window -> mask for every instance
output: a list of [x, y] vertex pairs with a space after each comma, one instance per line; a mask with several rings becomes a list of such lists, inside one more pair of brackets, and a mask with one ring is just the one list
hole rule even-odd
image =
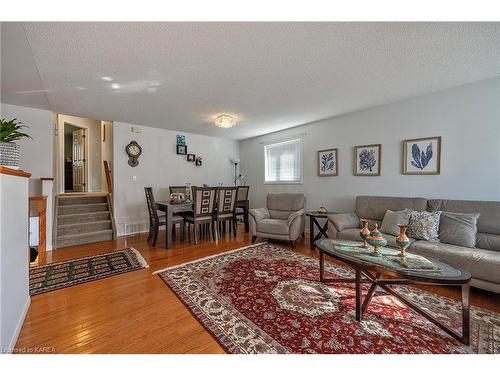
[[265, 145], [264, 149], [265, 165], [265, 183], [302, 183], [301, 158], [301, 139], [294, 139], [287, 141]]

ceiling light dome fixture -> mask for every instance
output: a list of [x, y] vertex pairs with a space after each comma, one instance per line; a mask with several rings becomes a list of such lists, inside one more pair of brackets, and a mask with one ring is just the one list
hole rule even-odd
[[224, 128], [230, 128], [236, 125], [237, 121], [238, 120], [236, 116], [229, 114], [223, 113], [218, 115], [217, 116], [214, 122], [217, 127]]

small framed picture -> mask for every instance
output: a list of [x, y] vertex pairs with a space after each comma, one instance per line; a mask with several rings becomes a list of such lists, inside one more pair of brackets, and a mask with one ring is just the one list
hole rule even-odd
[[185, 145], [179, 145], [179, 143], [176, 147], [176, 153], [179, 155], [186, 155], [187, 153], [187, 146]]
[[403, 174], [418, 174], [422, 175], [429, 174], [440, 174], [441, 142], [441, 137], [429, 137], [427, 138], [423, 138], [404, 140], [403, 143]]
[[328, 176], [338, 176], [338, 150], [336, 147], [335, 149], [321, 150], [317, 152], [318, 174], [319, 177]]
[[381, 172], [381, 144], [374, 144], [370, 145], [354, 146], [354, 170], [353, 172], [355, 176], [380, 176]]
[[195, 162], [195, 154], [187, 154], [187, 161], [190, 162]]
[[177, 144], [178, 145], [183, 145], [187, 144], [185, 142], [185, 135], [178, 135], [176, 136]]
[[195, 165], [198, 166], [202, 166], [202, 158], [200, 157], [196, 157], [195, 161]]

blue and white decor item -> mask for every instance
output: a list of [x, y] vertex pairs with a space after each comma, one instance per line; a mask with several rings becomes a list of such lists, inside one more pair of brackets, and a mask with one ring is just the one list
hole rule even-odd
[[325, 176], [338, 176], [338, 149], [334, 149], [322, 150], [318, 151], [318, 176], [322, 177]]
[[403, 174], [440, 174], [441, 142], [441, 137], [431, 137], [427, 138], [423, 138], [406, 140], [403, 141]]
[[178, 145], [184, 145], [186, 144], [185, 139], [185, 135], [178, 135], [176, 136], [177, 144]]
[[380, 176], [381, 172], [381, 144], [373, 144], [371, 145], [363, 145], [354, 147], [354, 170], [353, 172], [355, 176]]

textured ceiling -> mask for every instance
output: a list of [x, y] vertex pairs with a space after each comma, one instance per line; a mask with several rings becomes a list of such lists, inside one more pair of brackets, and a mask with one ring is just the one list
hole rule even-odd
[[[17, 24], [2, 24], [2, 100], [9, 103], [49, 109], [58, 112], [92, 118], [126, 122], [233, 139], [244, 139], [325, 118], [500, 75], [500, 23], [31, 23]], [[235, 128], [224, 130], [213, 127], [212, 119], [219, 112], [232, 112], [241, 119]], [[114, 81], [105, 81], [101, 77], [110, 77]]]

